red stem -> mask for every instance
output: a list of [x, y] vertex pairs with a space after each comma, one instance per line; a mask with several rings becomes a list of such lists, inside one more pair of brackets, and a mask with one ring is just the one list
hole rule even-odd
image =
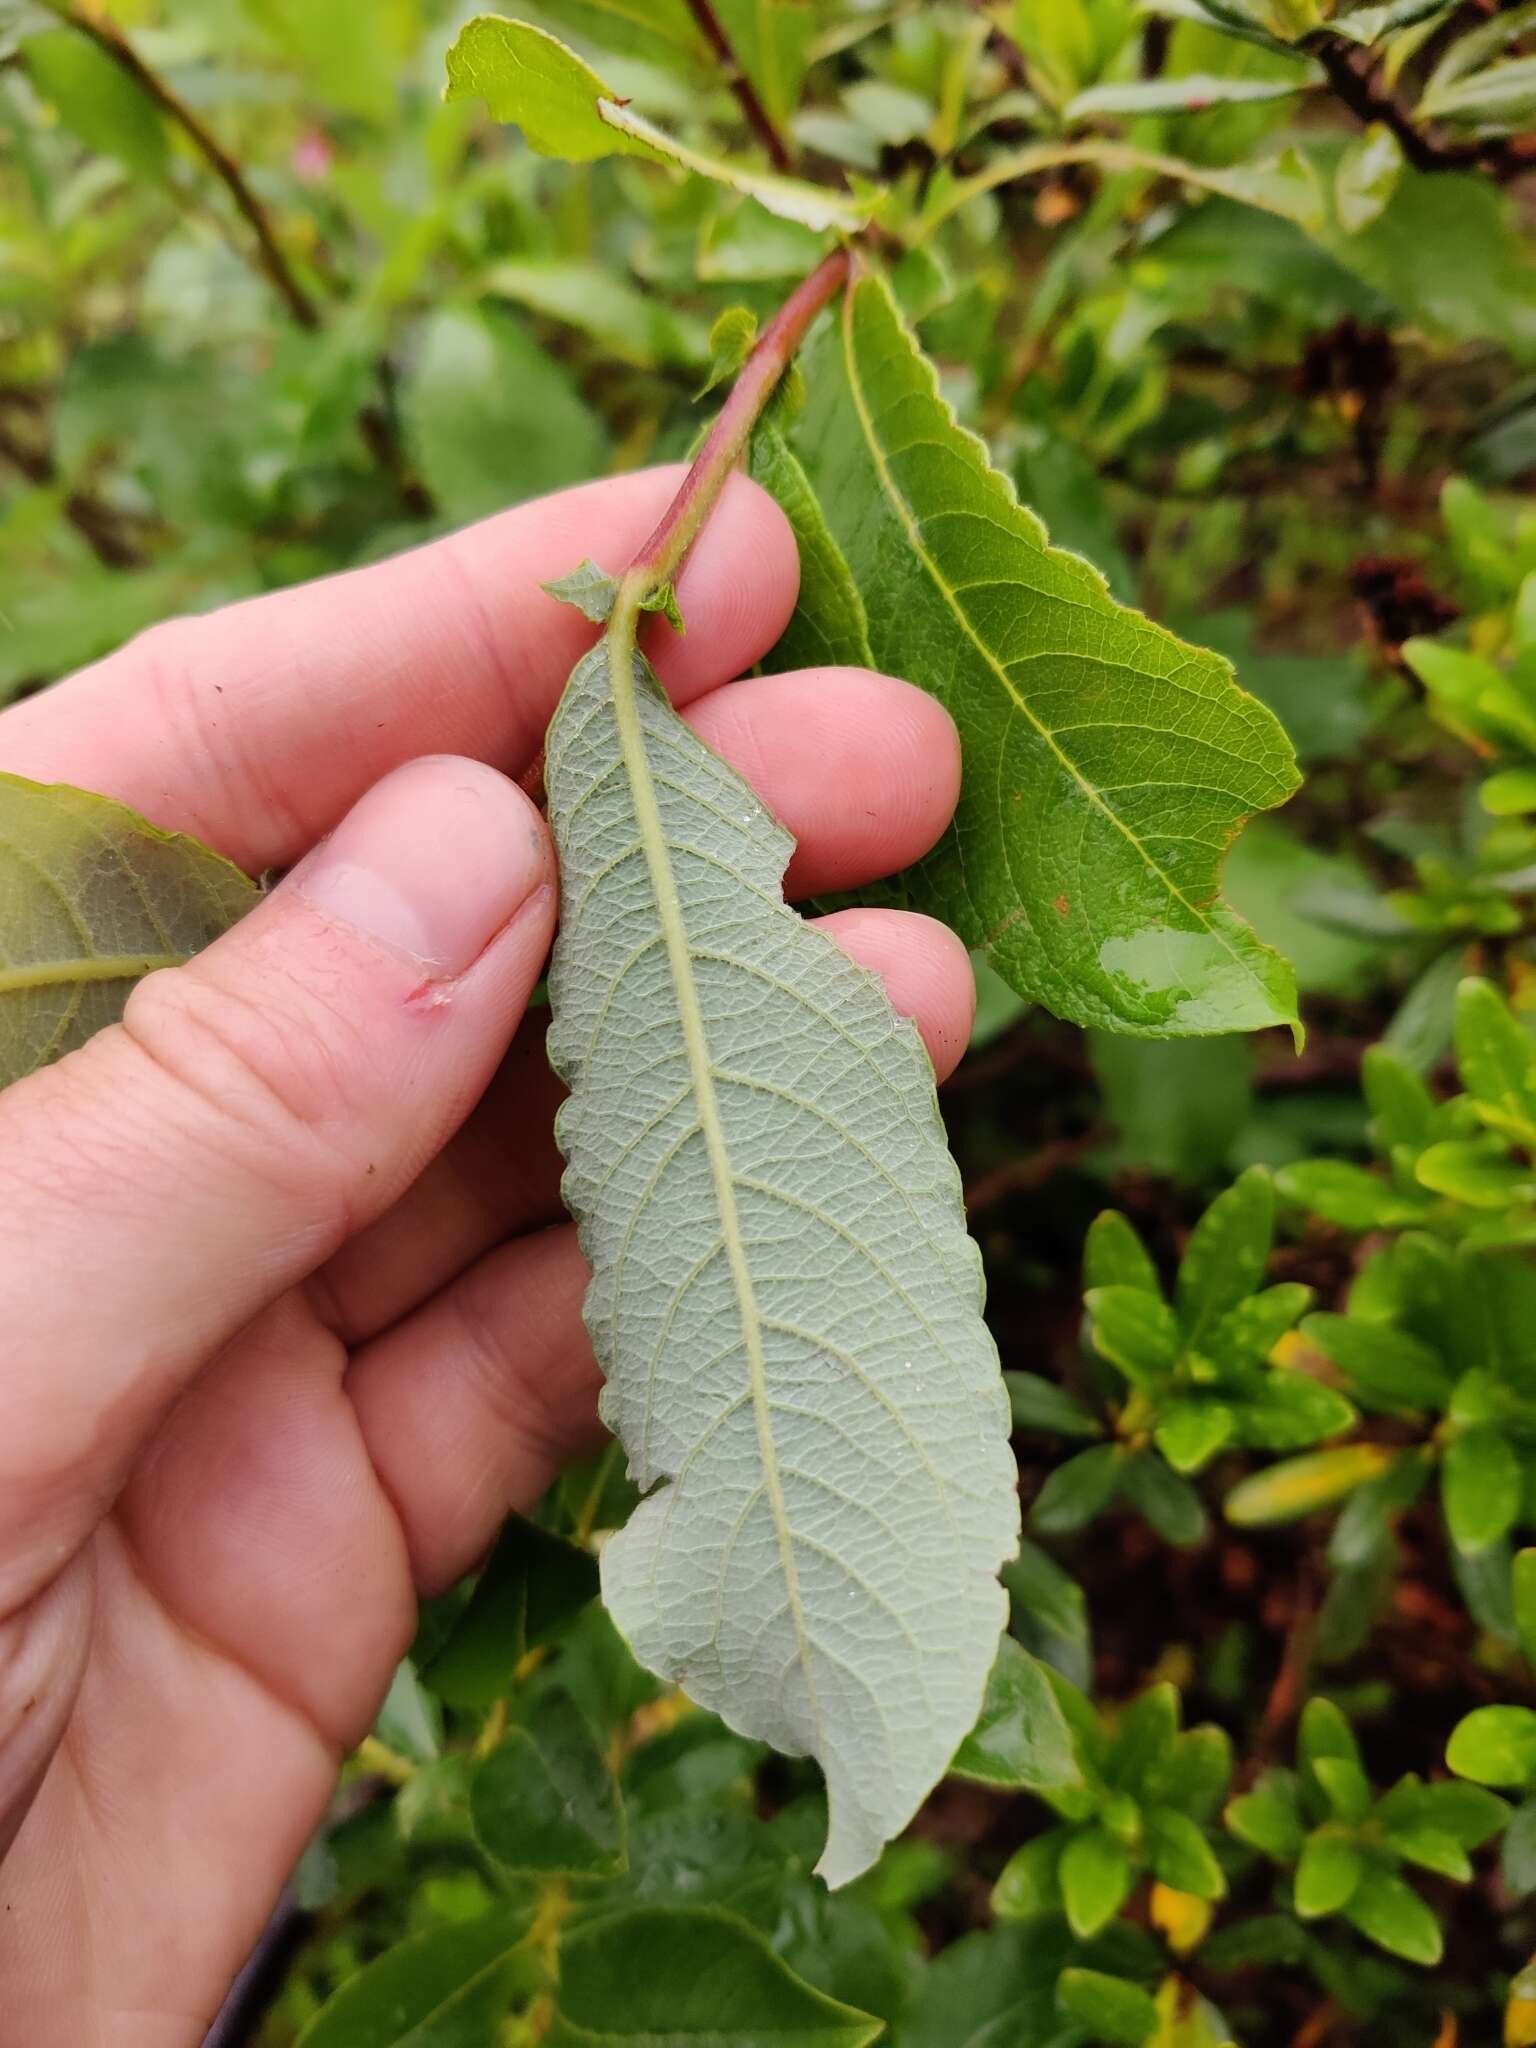
[[851, 256], [845, 247], [832, 251], [789, 297], [762, 332], [680, 488], [659, 524], [634, 558], [625, 580], [646, 596], [674, 576], [724, 482], [745, 447], [753, 427], [810, 325], [850, 276]]

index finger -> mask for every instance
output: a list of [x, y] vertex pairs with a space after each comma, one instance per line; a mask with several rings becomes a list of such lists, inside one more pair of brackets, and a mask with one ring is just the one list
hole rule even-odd
[[[289, 864], [328, 831], [367, 788], [404, 761], [435, 752], [478, 757], [516, 775], [535, 757], [561, 685], [596, 629], [539, 588], [591, 555], [605, 570], [622, 570], [659, 520], [684, 475], [677, 465], [605, 480], [529, 503], [389, 561], [159, 627], [74, 678], [0, 715], [0, 771], [93, 789], [128, 802], [162, 828], [194, 833], [252, 872]], [[677, 583], [689, 631], [681, 640], [664, 625], [648, 644], [662, 676], [680, 704], [741, 673], [770, 649], [789, 618], [799, 582], [795, 542], [782, 512], [754, 483], [733, 476]]]

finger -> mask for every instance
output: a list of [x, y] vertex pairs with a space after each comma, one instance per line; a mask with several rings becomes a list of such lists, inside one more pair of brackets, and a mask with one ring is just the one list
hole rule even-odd
[[[531, 1035], [523, 1035], [483, 1107], [395, 1209], [339, 1252], [319, 1279], [315, 1303], [330, 1326], [353, 1343], [372, 1337], [410, 1312], [508, 1234], [548, 1225], [560, 1215], [561, 1162], [550, 1128], [556, 1082], [535, 1068], [542, 1049]], [[952, 1070], [967, 1045], [974, 1008], [974, 980], [967, 951], [944, 925], [916, 914], [859, 908], [817, 921], [856, 959], [883, 975], [894, 1007], [915, 1019], [941, 1078]], [[524, 1098], [519, 1083], [531, 1080], [532, 1095]]]
[[373, 1466], [400, 1519], [418, 1589], [429, 1594], [450, 1585], [482, 1555], [508, 1511], [530, 1509], [565, 1464], [602, 1438], [595, 1408], [601, 1381], [579, 1312], [588, 1276], [573, 1226], [565, 1225], [497, 1249], [415, 1315], [358, 1352], [346, 1383]]
[[939, 1081], [949, 1078], [967, 1048], [974, 1018], [976, 995], [974, 974], [966, 947], [944, 923], [918, 913], [868, 907], [838, 911], [814, 922], [858, 961], [881, 975], [894, 1008], [917, 1023]]
[[899, 871], [929, 851], [950, 822], [960, 790], [959, 739], [949, 714], [936, 700], [909, 684], [857, 668], [825, 668], [759, 678], [704, 696], [686, 715], [697, 733], [741, 773], [798, 843], [784, 885], [792, 901], [826, 890], [850, 888]]
[[122, 1021], [65, 1060], [0, 1095], [0, 1326], [6, 1330], [6, 1370], [0, 1378], [0, 1615], [36, 1591], [78, 1544], [116, 1492], [135, 1449], [200, 1365], [263, 1307], [396, 1201], [484, 1091], [547, 955], [554, 909], [552, 856], [539, 814], [507, 779], [473, 762], [434, 760], [413, 764], [381, 784], [261, 909], [185, 968], [151, 976], [136, 988]]
[[[597, 630], [539, 588], [591, 555], [606, 569], [625, 567], [670, 501], [683, 473], [674, 467], [604, 481], [525, 505], [392, 561], [155, 629], [103, 663], [0, 716], [0, 769], [42, 781], [66, 781], [126, 800], [164, 828], [194, 832], [252, 872], [291, 863], [387, 770], [425, 753], [464, 753], [518, 773], [533, 759], [565, 677]], [[789, 524], [765, 492], [741, 476], [731, 478], [677, 583], [689, 630], [681, 639], [658, 621], [646, 643], [679, 703], [739, 674], [772, 647], [794, 607], [799, 565]]]

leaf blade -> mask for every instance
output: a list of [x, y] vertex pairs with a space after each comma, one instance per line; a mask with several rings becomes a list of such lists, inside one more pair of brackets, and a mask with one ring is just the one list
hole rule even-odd
[[[880, 983], [784, 906], [779, 885], [790, 844], [743, 783], [679, 721], [640, 656], [622, 678], [606, 644], [578, 663], [548, 738], [546, 777], [562, 872], [562, 931], [551, 973], [553, 1060], [574, 1091], [559, 1120], [568, 1195], [595, 1276], [585, 1313], [608, 1382], [603, 1405], [642, 1488], [661, 1484], [602, 1553], [603, 1597], [637, 1655], [742, 1731], [822, 1762], [832, 1817], [823, 1873], [838, 1883], [862, 1870], [943, 1772], [977, 1715], [1006, 1606], [993, 1574], [1018, 1540], [1006, 1396], [979, 1309], [980, 1281], [920, 1039], [890, 1008]], [[826, 1207], [827, 1172], [837, 1174], [837, 1215]]]

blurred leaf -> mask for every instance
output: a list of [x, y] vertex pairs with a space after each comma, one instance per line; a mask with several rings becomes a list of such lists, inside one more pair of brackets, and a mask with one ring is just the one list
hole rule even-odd
[[1367, 1406], [1391, 1413], [1434, 1412], [1444, 1408], [1450, 1397], [1454, 1379], [1438, 1354], [1405, 1332], [1385, 1324], [1329, 1314], [1307, 1316], [1301, 1334], [1337, 1367]]
[[1033, 1430], [1076, 1437], [1093, 1437], [1103, 1434], [1103, 1426], [1091, 1413], [1055, 1382], [1036, 1374], [1010, 1371], [1004, 1374], [1015, 1429]]
[[1364, 1854], [1349, 1835], [1325, 1826], [1308, 1836], [1297, 1867], [1294, 1884], [1294, 1905], [1299, 1916], [1305, 1919], [1340, 1911], [1347, 1904], [1362, 1881], [1366, 1867]]
[[572, 1928], [563, 1938], [557, 2011], [543, 2038], [546, 2048], [642, 2047], [669, 2038], [707, 2040], [715, 2048], [761, 2048], [765, 2038], [802, 2048], [866, 2048], [883, 2030], [880, 2022], [823, 1995], [795, 1976], [747, 1923], [706, 1907], [640, 1906], [608, 1913]]
[[1117, 1135], [1110, 1155], [1115, 1166], [1163, 1173], [1184, 1183], [1206, 1183], [1221, 1170], [1252, 1107], [1253, 1050], [1249, 1042], [1238, 1036], [1192, 1043], [1152, 1043], [1095, 1031], [1088, 1036], [1088, 1053], [1102, 1092], [1104, 1118]]
[[539, 347], [517, 319], [494, 309], [475, 311], [446, 308], [430, 315], [420, 335], [415, 361], [406, 378], [400, 399], [413, 454], [438, 505], [455, 522], [477, 519], [523, 499], [587, 479], [604, 465], [606, 442], [603, 427], [583, 403], [565, 369]]
[[482, 1844], [503, 1866], [521, 1872], [583, 1877], [609, 1876], [625, 1867], [624, 1811], [617, 1786], [594, 1737], [570, 1697], [556, 1689], [540, 1697], [527, 1723], [513, 1726], [475, 1774], [471, 1795], [475, 1832]]
[[1118, 1445], [1104, 1445], [1082, 1452], [1051, 1472], [1036, 1498], [1030, 1517], [1032, 1525], [1041, 1534], [1068, 1534], [1085, 1526], [1110, 1504], [1120, 1483], [1122, 1452]]
[[303, 2048], [413, 2048], [429, 2039], [434, 2048], [488, 2048], [518, 1976], [517, 1947], [533, 1922], [532, 1904], [502, 1905], [478, 1919], [434, 1929], [387, 1950], [346, 1981], [302, 2035]]
[[638, 366], [700, 364], [706, 354], [706, 337], [700, 322], [637, 290], [599, 265], [553, 259], [519, 259], [498, 261], [484, 274], [485, 289], [511, 299], [532, 312], [570, 325], [592, 336], [611, 355]]
[[1410, 1224], [1418, 1220], [1428, 1206], [1423, 1199], [1395, 1191], [1389, 1183], [1360, 1167], [1341, 1160], [1303, 1161], [1280, 1169], [1275, 1178], [1278, 1190], [1286, 1199], [1343, 1228], [1356, 1231]]
[[1096, 1934], [1114, 1917], [1130, 1891], [1133, 1875], [1127, 1851], [1119, 1841], [1092, 1824], [1074, 1832], [1062, 1852], [1059, 1871], [1063, 1903], [1071, 1930], [1084, 1940]]
[[118, 1017], [136, 981], [156, 969], [181, 965], [255, 906], [259, 892], [239, 870], [191, 837], [160, 831], [126, 806], [85, 791], [0, 776], [0, 1087], [76, 1048]]
[[1232, 1800], [1225, 1815], [1227, 1827], [1243, 1842], [1286, 1865], [1298, 1857], [1305, 1839], [1296, 1780], [1291, 1772], [1271, 1768], [1261, 1773], [1251, 1789]]
[[1157, 2008], [1149, 1994], [1133, 1984], [1097, 1971], [1074, 1967], [1063, 1971], [1056, 1985], [1056, 2000], [1062, 2016], [1088, 2029], [1092, 2038], [1122, 2048], [1138, 2048], [1155, 2032], [1159, 2021]]
[[92, 149], [118, 159], [136, 173], [152, 180], [163, 178], [169, 169], [170, 145], [162, 114], [144, 91], [102, 50], [73, 28], [61, 27], [25, 37], [20, 50], [40, 96], [54, 108], [62, 122]]
[[1453, 1731], [1446, 1752], [1447, 1763], [1453, 1772], [1478, 1784], [1522, 1788], [1536, 1782], [1536, 1710], [1512, 1705], [1479, 1708], [1464, 1717]]
[[1202, 1542], [1208, 1533], [1208, 1519], [1197, 1491], [1161, 1457], [1145, 1450], [1126, 1459], [1120, 1482], [1121, 1496], [1137, 1509], [1163, 1540], [1177, 1548], [1190, 1548]]
[[1281, 1461], [1239, 1482], [1227, 1496], [1224, 1510], [1228, 1520], [1241, 1527], [1260, 1526], [1292, 1520], [1335, 1504], [1366, 1481], [1380, 1474], [1391, 1462], [1394, 1454], [1381, 1445], [1362, 1443], [1307, 1454]]
[[424, 1683], [439, 1696], [457, 1707], [487, 1706], [512, 1691], [520, 1664], [530, 1650], [550, 1644], [598, 1593], [597, 1562], [584, 1551], [516, 1515], [507, 1521], [462, 1616], [423, 1673]]
[[1375, 121], [1346, 146], [1335, 175], [1334, 198], [1339, 224], [1350, 235], [1372, 224], [1389, 201], [1404, 167], [1401, 145], [1390, 129]]
[[1457, 1431], [1445, 1449], [1443, 1471], [1443, 1502], [1451, 1538], [1463, 1552], [1479, 1552], [1504, 1536], [1519, 1516], [1522, 1484], [1519, 1464], [1507, 1440], [1493, 1428], [1483, 1427]]
[[1180, 1331], [1173, 1312], [1161, 1298], [1133, 1285], [1090, 1289], [1085, 1297], [1096, 1350], [1136, 1384], [1153, 1383], [1170, 1371], [1179, 1353]]
[[1149, 1857], [1157, 1877], [1177, 1890], [1208, 1901], [1218, 1900], [1226, 1894], [1226, 1880], [1201, 1828], [1188, 1815], [1172, 1807], [1153, 1808], [1146, 1816]]
[[1191, 1233], [1177, 1273], [1176, 1303], [1185, 1340], [1199, 1344], [1211, 1324], [1254, 1292], [1262, 1279], [1272, 1247], [1274, 1224], [1274, 1187], [1268, 1172], [1255, 1166], [1245, 1172], [1207, 1207]]
[[1085, 1239], [1083, 1273], [1085, 1288], [1092, 1289], [1115, 1286], [1138, 1288], [1160, 1299], [1161, 1287], [1155, 1266], [1135, 1228], [1123, 1214], [1114, 1210], [1104, 1210], [1094, 1220]]
[[1316, 83], [1319, 76], [1310, 66], [1290, 78], [1270, 79], [1189, 75], [1100, 84], [1077, 94], [1063, 110], [1063, 118], [1072, 121], [1103, 114], [1137, 115], [1204, 111], [1211, 107], [1288, 98]]
[[1443, 1951], [1443, 1939], [1436, 1917], [1428, 1905], [1403, 1879], [1388, 1871], [1376, 1867], [1368, 1870], [1344, 1910], [1347, 1918], [1363, 1934], [1393, 1954], [1420, 1965], [1431, 1966], [1439, 1961]]

